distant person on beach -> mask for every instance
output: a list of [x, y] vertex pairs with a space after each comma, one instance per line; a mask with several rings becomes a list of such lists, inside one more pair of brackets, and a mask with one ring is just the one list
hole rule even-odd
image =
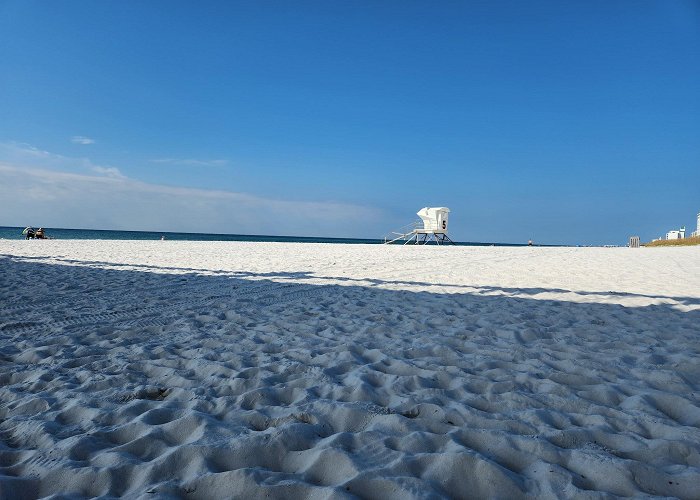
[[161, 237], [161, 241], [165, 241], [165, 237], [163, 234]]
[[34, 228], [30, 227], [26, 227], [23, 232], [24, 233], [21, 233], [25, 235], [25, 239], [34, 239], [35, 237], [35, 232]]
[[47, 239], [43, 228], [39, 228], [36, 232], [35, 234], [35, 238], [40, 239]]
[[533, 246], [533, 242], [530, 238], [530, 240], [528, 240], [528, 246]]

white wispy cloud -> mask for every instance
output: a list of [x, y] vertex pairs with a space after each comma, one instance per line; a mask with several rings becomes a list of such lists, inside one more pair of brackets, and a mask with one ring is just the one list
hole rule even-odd
[[117, 167], [109, 167], [93, 166], [92, 171], [109, 177], [116, 178], [126, 178], [120, 171]]
[[85, 157], [76, 158], [68, 157], [42, 150], [32, 145], [24, 143], [11, 141], [0, 142], [0, 160], [7, 164], [15, 165], [32, 166], [41, 168], [81, 173], [90, 172], [112, 177], [124, 177], [117, 167], [97, 164]]
[[73, 136], [70, 141], [76, 144], [87, 145], [94, 144], [95, 140], [85, 136]]
[[178, 165], [193, 166], [224, 166], [228, 164], [228, 161], [224, 159], [214, 159], [210, 160], [194, 159], [161, 158], [149, 160], [153, 163], [168, 164]]
[[[116, 229], [238, 233], [249, 234], [289, 234], [323, 236], [367, 236], [367, 221], [382, 220], [385, 214], [373, 207], [328, 201], [292, 201], [230, 191], [177, 187], [145, 182], [123, 175], [118, 168], [98, 166], [84, 158], [72, 159], [15, 143], [0, 143], [0, 225], [36, 225], [60, 227], [86, 227]], [[3, 154], [3, 146], [13, 154]]]
[[7, 159], [20, 159], [24, 158], [43, 159], [48, 159], [56, 155], [40, 149], [30, 144], [12, 141], [8, 141], [4, 142], [0, 142], [0, 157]]

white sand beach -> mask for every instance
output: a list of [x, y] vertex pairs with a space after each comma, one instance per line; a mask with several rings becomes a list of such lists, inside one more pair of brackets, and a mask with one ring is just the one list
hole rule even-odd
[[0, 241], [0, 498], [123, 496], [147, 498], [608, 498], [616, 496], [700, 497], [700, 248], [591, 248], [413, 247], [366, 245], [156, 241]]

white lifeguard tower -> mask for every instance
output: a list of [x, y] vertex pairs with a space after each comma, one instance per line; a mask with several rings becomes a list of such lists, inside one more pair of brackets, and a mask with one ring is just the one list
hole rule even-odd
[[439, 245], [447, 242], [455, 244], [447, 235], [448, 229], [448, 218], [450, 210], [446, 207], [425, 207], [417, 212], [420, 220], [391, 233], [384, 238], [384, 243], [389, 244], [402, 241], [404, 245], [412, 242], [414, 244], [426, 244], [432, 241]]

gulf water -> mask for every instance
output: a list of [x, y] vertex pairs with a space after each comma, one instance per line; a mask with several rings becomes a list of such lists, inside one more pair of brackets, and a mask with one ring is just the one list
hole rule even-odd
[[[383, 240], [375, 239], [339, 238], [295, 236], [249, 235], [208, 233], [164, 232], [81, 229], [53, 228], [46, 227], [44, 232], [50, 239], [73, 240], [162, 240], [160, 239], [179, 241], [229, 241], [322, 243], [361, 244], [382, 244]], [[24, 227], [12, 227], [0, 226], [0, 239], [19, 240], [24, 239], [22, 232]], [[476, 242], [460, 242], [456, 245], [481, 246], [525, 246], [517, 244], [489, 243]]]

